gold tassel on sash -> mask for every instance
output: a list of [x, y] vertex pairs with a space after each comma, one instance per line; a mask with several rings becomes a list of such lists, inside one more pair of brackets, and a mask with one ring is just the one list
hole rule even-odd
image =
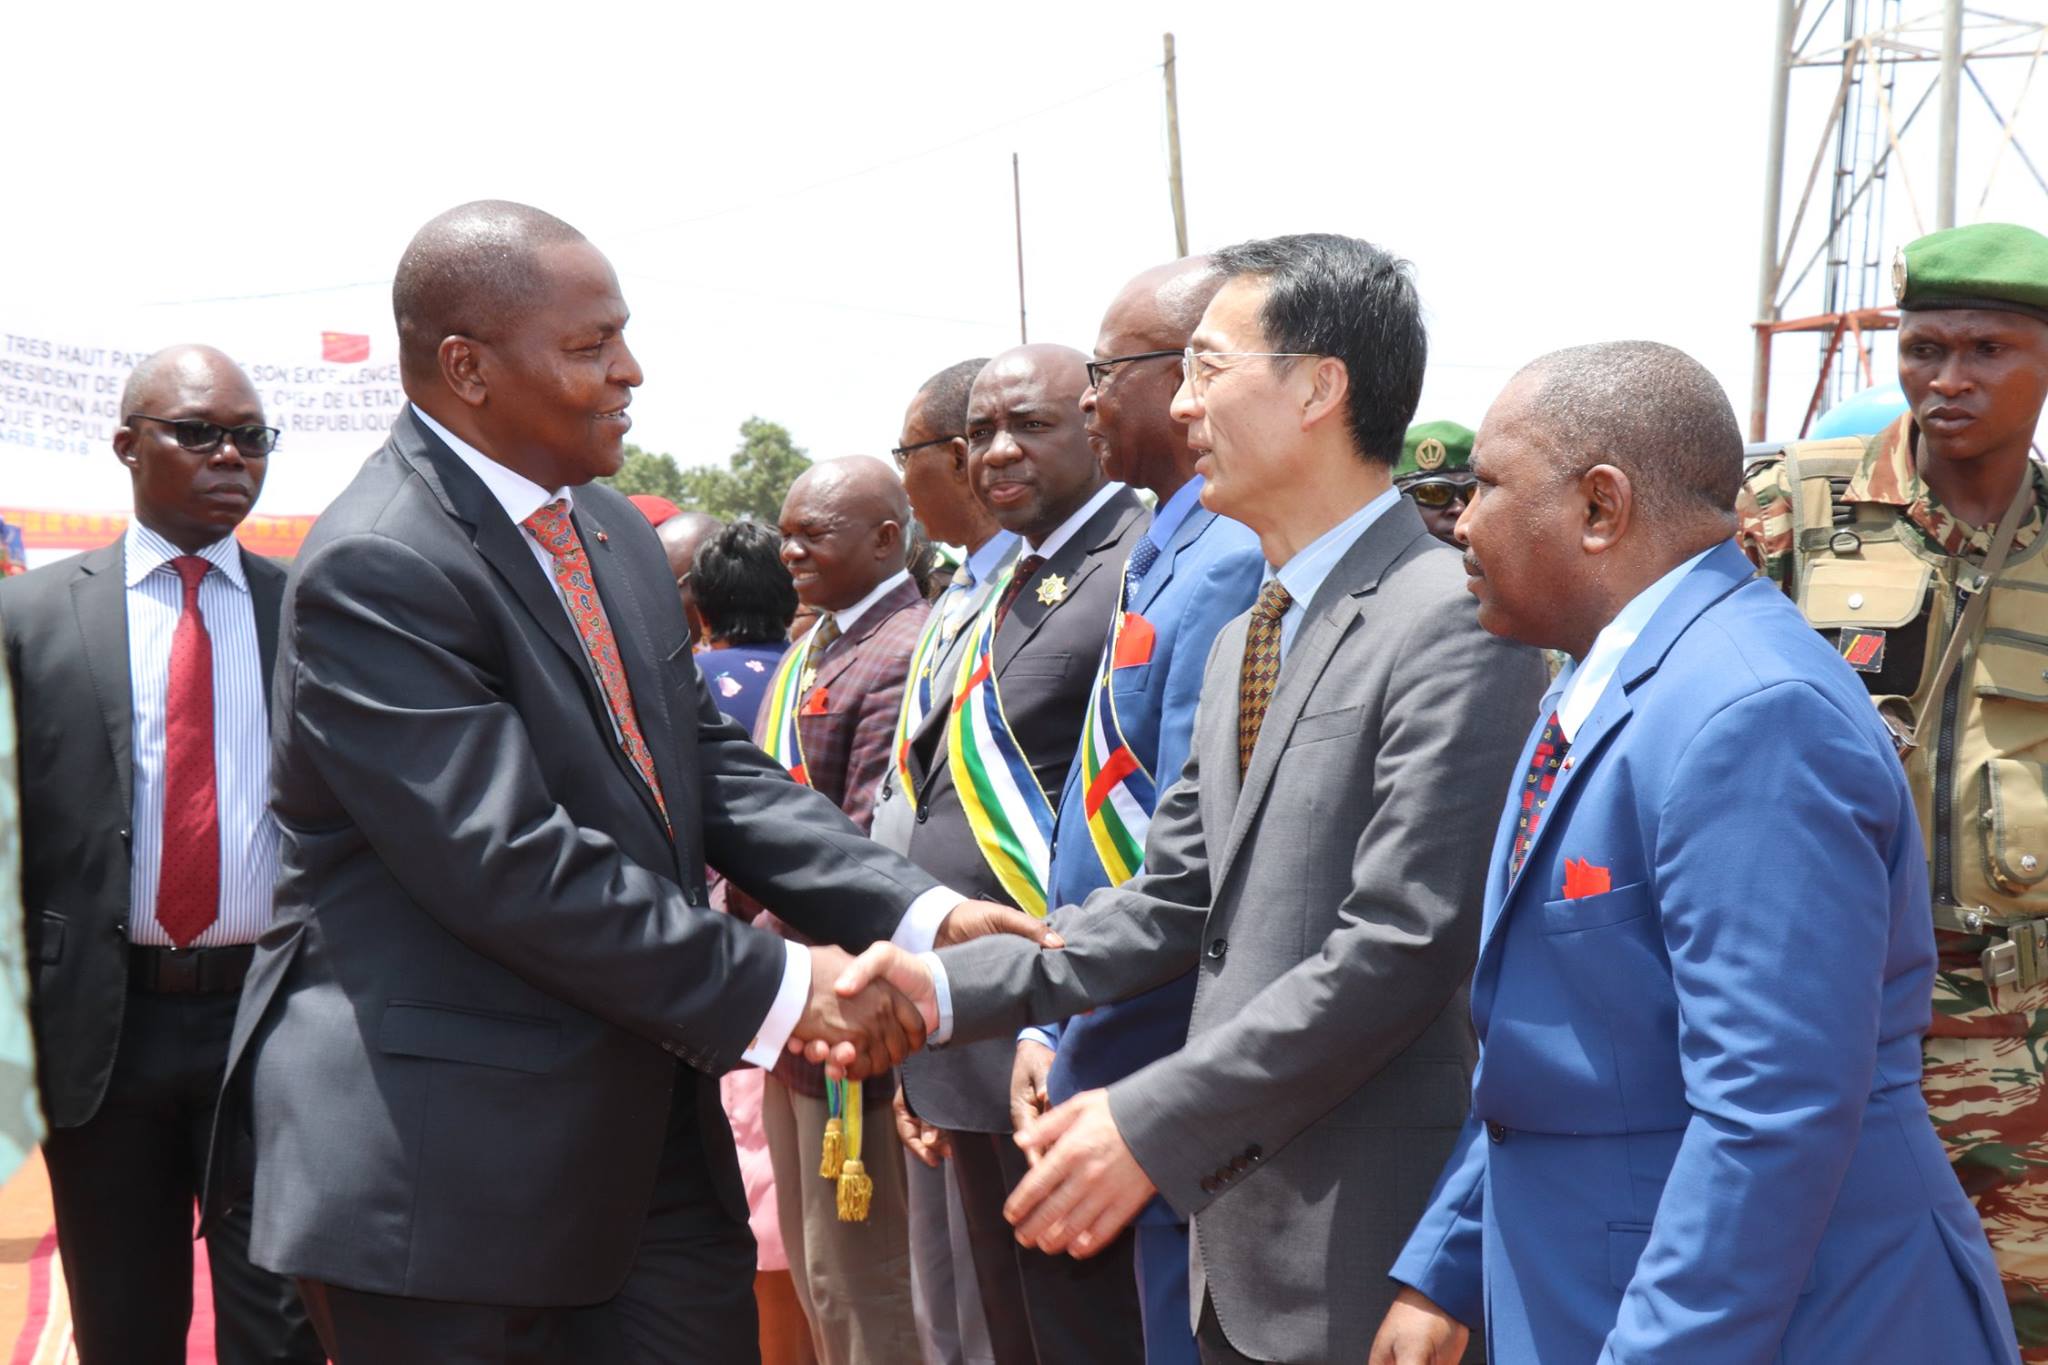
[[841, 1082], [846, 1158], [839, 1174], [836, 1195], [837, 1217], [841, 1222], [863, 1222], [868, 1218], [874, 1183], [866, 1173], [860, 1157], [862, 1148], [862, 1087], [859, 1081]]

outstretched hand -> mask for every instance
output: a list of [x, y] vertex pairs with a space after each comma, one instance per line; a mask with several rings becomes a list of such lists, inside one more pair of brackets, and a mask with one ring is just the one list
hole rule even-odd
[[788, 1050], [822, 1060], [829, 1052], [836, 1074], [858, 1080], [888, 1071], [921, 1045], [929, 1031], [926, 1017], [935, 1018], [935, 1007], [928, 1015], [886, 980], [876, 979], [853, 991], [838, 988], [854, 962], [843, 950], [825, 944], [810, 948], [811, 984], [805, 1008], [789, 1039]]
[[960, 903], [942, 921], [936, 934], [935, 947], [944, 948], [995, 933], [1007, 933], [1028, 939], [1046, 948], [1064, 947], [1064, 940], [1043, 920], [1016, 909], [993, 902], [971, 900]]
[[1004, 1205], [1004, 1217], [1015, 1226], [1018, 1243], [1049, 1253], [1067, 1252], [1077, 1258], [1091, 1257], [1111, 1244], [1157, 1191], [1121, 1136], [1104, 1089], [1084, 1091], [1027, 1123], [1014, 1137], [1032, 1165]]

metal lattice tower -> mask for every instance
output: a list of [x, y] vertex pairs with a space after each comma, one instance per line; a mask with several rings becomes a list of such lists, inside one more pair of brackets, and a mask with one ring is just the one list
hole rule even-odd
[[[1950, 0], [1908, 11], [1907, 0], [1780, 0], [1766, 183], [1750, 433], [1755, 441], [1766, 436], [1773, 337], [1794, 331], [1819, 335], [1817, 371], [1801, 432], [1827, 407], [1873, 378], [1868, 333], [1896, 328], [1888, 268], [1896, 248], [1911, 237], [1981, 215], [2001, 177], [2031, 184], [2030, 220], [2048, 217], [2048, 179], [2021, 139], [2022, 118], [2048, 52], [2048, 0], [2012, 0], [2005, 8], [2032, 14], [1995, 13]], [[1835, 87], [1789, 227], [1782, 231], [1788, 127], [1795, 84], [1802, 95], [1820, 96], [1819, 72], [1832, 72]], [[1956, 211], [1964, 87], [1974, 92], [1968, 162], [1981, 192], [1960, 220]]]

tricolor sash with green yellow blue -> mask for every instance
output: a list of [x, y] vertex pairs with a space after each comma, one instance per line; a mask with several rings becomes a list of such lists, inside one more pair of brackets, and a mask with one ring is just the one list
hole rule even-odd
[[908, 679], [893, 739], [892, 756], [895, 767], [897, 789], [909, 803], [912, 812], [917, 809], [918, 793], [909, 762], [912, 739], [930, 710], [937, 666], [945, 645], [943, 613], [936, 609], [931, 612], [911, 657]]
[[948, 759], [963, 809], [983, 857], [1014, 904], [1036, 917], [1046, 915], [1050, 852], [1055, 813], [1004, 715], [992, 656], [1000, 609], [1015, 568], [1013, 564], [997, 583], [972, 625], [962, 657], [947, 728]]
[[822, 624], [822, 619], [799, 642], [785, 653], [770, 683], [761, 730], [764, 750], [798, 782], [809, 785], [798, 728], [798, 716], [802, 714], [813, 677], [808, 666], [815, 637]]
[[1083, 805], [1091, 845], [1113, 887], [1136, 874], [1142, 861], [1147, 831], [1158, 798], [1154, 777], [1125, 740], [1118, 721], [1112, 679], [1116, 670], [1150, 662], [1155, 642], [1155, 628], [1141, 615], [1127, 610], [1122, 597], [1100, 663], [1085, 722], [1080, 756]]

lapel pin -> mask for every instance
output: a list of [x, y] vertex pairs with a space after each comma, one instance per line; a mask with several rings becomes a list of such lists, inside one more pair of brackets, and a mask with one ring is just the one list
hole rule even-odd
[[608, 543], [608, 534], [602, 530], [598, 530], [595, 534], [595, 538], [600, 544], [604, 544]]

